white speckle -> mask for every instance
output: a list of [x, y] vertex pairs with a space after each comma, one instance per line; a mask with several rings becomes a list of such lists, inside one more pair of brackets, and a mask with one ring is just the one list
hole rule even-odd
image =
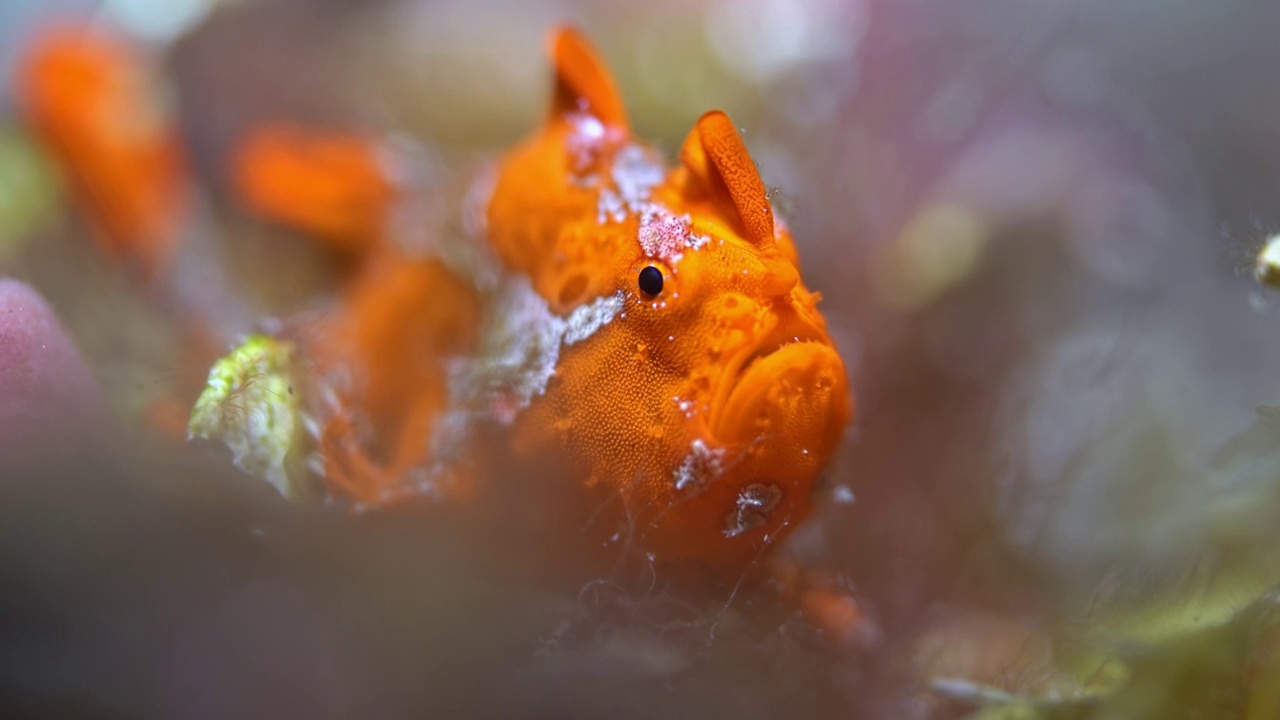
[[321, 399], [326, 409], [332, 412], [336, 412], [341, 409], [342, 404], [333, 385], [329, 383], [323, 383], [320, 388]]
[[1258, 254], [1254, 270], [1254, 275], [1257, 282], [1272, 288], [1280, 289], [1280, 235], [1273, 235], [1268, 240], [1262, 251]]
[[600, 189], [597, 207], [597, 223], [603, 225], [608, 222], [621, 223], [626, 219], [627, 209], [620, 196], [614, 191], [608, 188]]
[[687, 419], [693, 417], [695, 408], [695, 403], [690, 400], [683, 400], [677, 396], [672, 399], [677, 405], [678, 409], [682, 412]]
[[499, 173], [496, 164], [488, 164], [483, 167], [467, 189], [462, 202], [462, 219], [464, 232], [471, 238], [485, 237], [488, 233], [487, 211], [496, 187]]
[[673, 268], [682, 259], [684, 252], [699, 249], [709, 243], [709, 238], [691, 233], [691, 217], [687, 214], [675, 216], [659, 208], [653, 207], [642, 214], [638, 232], [638, 237], [641, 248], [648, 257], [660, 259]]
[[752, 484], [743, 489], [738, 496], [735, 509], [726, 519], [724, 534], [727, 538], [732, 538], [742, 533], [761, 526], [767, 521], [769, 515], [781, 500], [782, 492], [776, 485]]
[[652, 189], [663, 181], [665, 171], [662, 164], [655, 154], [643, 146], [634, 143], [623, 145], [613, 158], [607, 174], [609, 183], [598, 173], [588, 173], [605, 153], [606, 145], [618, 139], [609, 137], [607, 130], [594, 117], [584, 116], [589, 119], [574, 121], [575, 132], [569, 136], [568, 150], [573, 160], [579, 187], [598, 189], [597, 222], [602, 225], [608, 222], [620, 223], [626, 220], [628, 213], [642, 214], [648, 210]]
[[933, 690], [939, 694], [959, 701], [986, 704], [991, 703], [1002, 703], [1011, 701], [1013, 696], [994, 687], [979, 685], [967, 680], [950, 678], [937, 678], [932, 683]]
[[589, 338], [619, 314], [624, 301], [621, 293], [600, 297], [573, 310], [568, 317], [562, 318], [552, 313], [546, 302], [532, 287], [527, 278], [517, 277], [507, 283], [497, 301], [490, 326], [485, 330], [481, 351], [474, 359], [458, 359], [451, 372], [452, 405], [461, 411], [479, 412], [507, 424], [512, 423], [519, 411], [528, 406], [533, 397], [543, 394], [555, 373], [562, 347], [573, 345]]
[[629, 144], [622, 149], [614, 159], [611, 174], [614, 186], [621, 198], [632, 212], [640, 212], [644, 203], [648, 202], [652, 189], [664, 180], [664, 169], [661, 163], [652, 153], [642, 146], [635, 144]]
[[577, 115], [577, 129], [581, 134], [583, 138], [589, 141], [598, 142], [603, 140], [605, 133], [605, 129], [603, 123], [598, 119], [591, 115]]
[[574, 113], [566, 117], [573, 131], [566, 137], [566, 148], [573, 161], [575, 171], [584, 172], [593, 166], [599, 157], [604, 147], [606, 139], [606, 128], [599, 119], [588, 113]]
[[846, 485], [837, 485], [832, 492], [832, 498], [835, 503], [848, 505], [853, 504], [856, 500], [854, 492]]
[[723, 459], [726, 451], [722, 448], [711, 448], [702, 439], [694, 439], [691, 444], [689, 453], [674, 472], [674, 484], [677, 491], [697, 490], [721, 476], [724, 470]]
[[323, 478], [327, 476], [324, 456], [318, 452], [311, 452], [306, 457], [306, 464], [309, 471], [317, 477]]
[[301, 412], [300, 416], [305, 432], [312, 438], [318, 440], [320, 437], [321, 431], [319, 423], [314, 416], [309, 413]]
[[624, 301], [621, 292], [612, 295], [598, 298], [592, 302], [577, 307], [567, 318], [563, 341], [566, 346], [575, 344], [592, 336], [602, 327], [608, 324], [616, 316], [620, 313]]

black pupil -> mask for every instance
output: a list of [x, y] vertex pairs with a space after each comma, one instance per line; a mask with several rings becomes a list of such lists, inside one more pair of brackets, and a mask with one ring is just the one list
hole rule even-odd
[[653, 266], [647, 266], [640, 271], [638, 281], [640, 290], [647, 295], [656, 296], [662, 292], [664, 280], [662, 272], [657, 268]]

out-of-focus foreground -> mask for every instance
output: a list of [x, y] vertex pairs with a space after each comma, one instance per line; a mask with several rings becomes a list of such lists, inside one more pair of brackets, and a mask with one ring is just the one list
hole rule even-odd
[[[1280, 221], [1280, 23], [1280, 5], [1264, 0], [1018, 2], [1014, 0], [378, 1], [64, 0], [0, 5], [0, 274], [23, 280], [43, 295], [97, 377], [105, 402], [66, 349], [54, 363], [13, 350], [69, 346], [38, 299], [6, 285], [0, 320], [0, 390], [68, 413], [0, 415], [1, 694], [5, 708], [24, 714], [181, 717], [524, 716], [947, 717], [1276, 717], [1280, 707], [1273, 587], [1280, 582], [1280, 426], [1280, 297], [1255, 280], [1253, 260]], [[506, 148], [539, 121], [549, 84], [543, 46], [548, 27], [567, 20], [584, 26], [615, 69], [637, 131], [673, 153], [697, 115], [724, 107], [739, 126], [798, 243], [806, 283], [816, 290], [850, 370], [860, 415], [819, 493], [815, 515], [787, 541], [795, 557], [851, 582], [875, 632], [852, 645], [832, 641], [764, 592], [708, 599], [662, 583], [647, 587], [556, 520], [563, 499], [521, 485], [517, 468], [502, 507], [411, 505], [360, 517], [290, 507], [211, 448], [168, 442], [147, 429], [185, 415], [156, 401], [175, 388], [201, 384], [209, 366], [186, 359], [161, 310], [177, 302], [246, 333], [253, 319], [298, 310], [338, 274], [329, 256], [302, 239], [246, 217], [227, 192], [234, 143], [253, 127], [279, 120], [398, 136], [430, 177], [446, 177]], [[200, 243], [217, 261], [185, 268], [181, 297], [139, 291], [97, 251], [58, 174], [11, 102], [14, 63], [27, 40], [52, 19], [78, 14], [127, 30], [154, 52], [199, 187], [189, 199]], [[240, 290], [233, 305], [203, 306], [212, 266]]]

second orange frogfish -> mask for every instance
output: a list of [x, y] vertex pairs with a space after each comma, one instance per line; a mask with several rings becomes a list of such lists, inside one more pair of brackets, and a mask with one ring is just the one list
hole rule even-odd
[[96, 241], [111, 259], [132, 266], [147, 281], [164, 272], [172, 259], [191, 203], [188, 173], [177, 130], [155, 91], [156, 78], [151, 75], [138, 47], [111, 33], [80, 26], [59, 26], [37, 33], [14, 70], [14, 95], [24, 115], [63, 170], [77, 200], [93, 226]]
[[[657, 558], [725, 566], [751, 560], [794, 528], [809, 512], [816, 478], [832, 456], [854, 411], [846, 370], [817, 307], [819, 297], [801, 282], [795, 243], [775, 213], [751, 157], [729, 118], [718, 110], [702, 115], [684, 142], [677, 167], [668, 169], [653, 148], [634, 137], [612, 78], [583, 38], [564, 28], [553, 35], [554, 95], [544, 123], [474, 186], [451, 241], [405, 244], [377, 222], [348, 222], [380, 236], [355, 244], [366, 253], [333, 309], [286, 332], [308, 362], [304, 423], [313, 435], [312, 465], [327, 494], [369, 507], [406, 497], [464, 495], [477, 480], [465, 472], [475, 438], [499, 428], [516, 457], [556, 460], [564, 475], [592, 491], [620, 498], [636, 544]], [[310, 216], [258, 201], [276, 221]]]

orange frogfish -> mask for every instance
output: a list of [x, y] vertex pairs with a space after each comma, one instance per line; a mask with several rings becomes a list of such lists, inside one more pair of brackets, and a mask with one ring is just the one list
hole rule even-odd
[[[478, 438], [498, 432], [513, 457], [555, 461], [560, 474], [592, 492], [619, 498], [635, 543], [658, 559], [726, 566], [753, 559], [807, 517], [817, 476], [834, 453], [854, 409], [845, 367], [817, 308], [819, 297], [802, 283], [791, 233], [777, 218], [748, 150], [726, 114], [710, 111], [697, 121], [672, 169], [630, 130], [622, 100], [593, 49], [572, 29], [553, 35], [554, 95], [543, 126], [486, 172], [457, 203], [465, 217], [442, 230], [448, 242], [405, 243], [379, 215], [399, 188], [380, 179], [355, 188], [343, 166], [367, 168], [358, 150], [317, 136], [259, 134], [247, 143], [233, 174], [240, 193], [259, 213], [363, 253], [334, 306], [285, 331], [309, 362], [303, 389], [315, 471], [329, 494], [368, 507], [424, 495], [441, 498], [468, 494], [484, 479], [473, 470]], [[319, 208], [305, 202], [307, 195], [339, 199]], [[291, 178], [292, 189], [270, 187], [273, 178]]]
[[795, 244], [774, 212], [750, 154], [727, 116], [713, 111], [700, 118], [680, 150], [678, 167], [668, 170], [655, 150], [633, 137], [612, 79], [587, 43], [573, 30], [561, 30], [553, 36], [554, 96], [544, 125], [490, 172], [471, 233], [438, 257], [414, 258], [386, 238], [371, 241], [366, 269], [350, 283], [342, 307], [302, 334], [304, 351], [315, 359], [323, 403], [312, 408], [329, 491], [369, 506], [418, 493], [449, 495], [467, 483], [451, 465], [481, 428], [509, 428], [511, 453], [561, 458], [569, 475], [594, 491], [620, 496], [637, 544], [661, 559], [718, 563], [753, 558], [807, 516], [816, 478], [835, 450], [853, 409], [845, 368], [816, 307], [819, 297], [801, 283]]
[[528, 448], [564, 448], [583, 481], [621, 495], [639, 545], [663, 558], [706, 560], [751, 557], [807, 516], [816, 478], [835, 450], [853, 408], [844, 365], [816, 307], [819, 297], [801, 283], [795, 246], [785, 226], [777, 221], [757, 169], [729, 118], [718, 110], [702, 115], [682, 145], [677, 168], [667, 170], [654, 150], [633, 138], [619, 94], [591, 48], [573, 31], [560, 31], [551, 47], [556, 73], [553, 103], [544, 125], [502, 162], [487, 213], [487, 239], [509, 275], [509, 312], [546, 318], [529, 323], [543, 332], [501, 403]]

